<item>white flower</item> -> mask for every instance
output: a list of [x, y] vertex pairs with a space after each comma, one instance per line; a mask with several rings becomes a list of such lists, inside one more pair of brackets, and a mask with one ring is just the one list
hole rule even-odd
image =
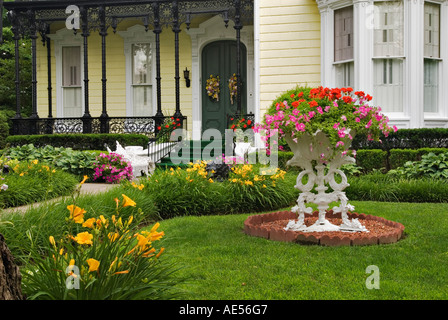
[[4, 184], [2, 184], [2, 187], [1, 185], [0, 190], [7, 190], [8, 189], [8, 185]]

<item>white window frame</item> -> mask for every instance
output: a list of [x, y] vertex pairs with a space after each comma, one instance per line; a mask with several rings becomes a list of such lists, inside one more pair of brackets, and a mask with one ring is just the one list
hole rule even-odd
[[132, 71], [133, 65], [132, 48], [133, 44], [138, 44], [143, 43], [150, 44], [153, 53], [151, 71], [152, 95], [152, 111], [150, 117], [156, 114], [157, 103], [155, 71], [156, 67], [155, 50], [155, 34], [150, 30], [146, 31], [144, 26], [140, 25], [135, 25], [124, 31], [119, 31], [117, 32], [124, 40], [125, 69], [126, 87], [126, 117], [134, 117], [133, 98], [133, 84]]

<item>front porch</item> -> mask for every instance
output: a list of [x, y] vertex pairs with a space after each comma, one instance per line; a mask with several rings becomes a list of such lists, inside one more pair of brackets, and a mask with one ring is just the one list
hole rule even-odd
[[[13, 31], [17, 57], [21, 39], [30, 37], [32, 52], [32, 89], [31, 116], [26, 118], [21, 115], [22, 102], [20, 98], [20, 65], [17, 58], [15, 66], [16, 113], [13, 119], [12, 134], [115, 133], [140, 133], [156, 139], [162, 124], [172, 116], [181, 119], [183, 129], [191, 128], [194, 138], [199, 138], [203, 130], [202, 94], [206, 79], [201, 76], [201, 46], [214, 39], [202, 36], [200, 25], [205, 21], [219, 21], [228, 39], [232, 31], [236, 49], [235, 68], [237, 91], [233, 109], [220, 117], [228, 128], [228, 115], [237, 116], [253, 112], [253, 107], [247, 107], [251, 93], [250, 74], [246, 77], [247, 71], [254, 66], [241, 53], [247, 46], [243, 28], [253, 25], [253, 0], [195, 0], [173, 1], [160, 0], [144, 1], [88, 1], [80, 0], [73, 2], [70, 11], [65, 3], [50, 1], [18, 1], [4, 3]], [[116, 42], [116, 35], [124, 36], [124, 47], [130, 40], [151, 42], [151, 64], [148, 74], [151, 79], [147, 81], [149, 97], [147, 107], [139, 109], [131, 106], [133, 94], [128, 84], [130, 76], [123, 62], [123, 68], [118, 67], [116, 56], [118, 51], [123, 57], [123, 51], [112, 49]], [[62, 68], [62, 48], [79, 45], [80, 50], [79, 77], [74, 76], [79, 99], [76, 117], [67, 112], [66, 104], [73, 101], [64, 97], [65, 81]], [[126, 101], [122, 105], [114, 101], [118, 95]], [[247, 57], [253, 56], [253, 44], [248, 49]], [[170, 56], [163, 50], [169, 40]], [[184, 44], [186, 36], [190, 40], [190, 48]], [[126, 66], [133, 63], [126, 56]], [[43, 47], [38, 47], [38, 40], [42, 41]], [[223, 35], [215, 32], [215, 38]], [[68, 29], [71, 22], [74, 30]], [[117, 73], [119, 68], [123, 74]]]

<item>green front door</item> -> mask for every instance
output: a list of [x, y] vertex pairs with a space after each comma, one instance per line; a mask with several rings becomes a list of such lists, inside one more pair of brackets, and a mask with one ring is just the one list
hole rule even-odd
[[[237, 71], [236, 41], [228, 40], [219, 41], [213, 42], [205, 46], [202, 53], [202, 131], [212, 128], [218, 129], [223, 133], [227, 126], [227, 116], [231, 114], [235, 114], [237, 110], [237, 100], [235, 96], [232, 104], [229, 86], [229, 80]], [[242, 113], [245, 114], [247, 109], [246, 83], [247, 79], [246, 68], [246, 47], [241, 43], [241, 79], [242, 83], [241, 94], [241, 99]], [[216, 78], [218, 75], [220, 79], [220, 92], [217, 100], [209, 96], [206, 89], [206, 84], [211, 75]]]

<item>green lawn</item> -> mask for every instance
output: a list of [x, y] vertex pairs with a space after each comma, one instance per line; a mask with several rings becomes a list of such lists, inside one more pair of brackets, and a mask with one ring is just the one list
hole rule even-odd
[[[167, 255], [179, 262], [184, 267], [180, 275], [186, 277], [190, 280], [182, 286], [186, 293], [186, 299], [282, 299], [448, 299], [447, 285], [448, 279], [448, 204], [423, 204], [367, 202], [351, 201], [356, 207], [356, 211], [380, 216], [404, 224], [406, 237], [395, 244], [360, 247], [334, 247], [308, 246], [291, 243], [283, 243], [248, 236], [243, 233], [243, 223], [249, 214], [223, 216], [181, 217], [162, 221], [161, 228], [167, 235], [164, 243]], [[370, 265], [378, 266], [380, 274], [380, 289], [367, 289], [366, 282], [371, 273], [366, 273], [366, 268]]]

